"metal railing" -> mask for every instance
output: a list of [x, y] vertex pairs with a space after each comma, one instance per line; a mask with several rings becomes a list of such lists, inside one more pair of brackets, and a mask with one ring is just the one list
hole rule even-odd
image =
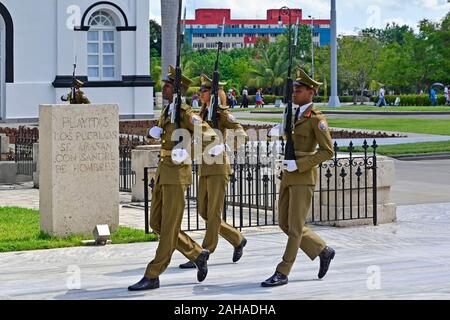
[[17, 173], [22, 175], [33, 176], [33, 174], [36, 170], [36, 165], [33, 159], [34, 155], [33, 148], [33, 144], [38, 142], [39, 138], [39, 133], [37, 129], [26, 128], [24, 127], [20, 127], [17, 134], [15, 138], [15, 143], [14, 158], [17, 165]]
[[[345, 154], [341, 153], [337, 143], [334, 144], [334, 159], [323, 163], [319, 167], [319, 178], [312, 202], [310, 222], [317, 223], [364, 219], [372, 219], [374, 225], [377, 225], [377, 158], [376, 151], [377, 147], [375, 139], [371, 146], [364, 140], [361, 153], [355, 154], [353, 143], [349, 144]], [[283, 174], [279, 167], [284, 150], [284, 141], [277, 142], [266, 142], [248, 143], [242, 152], [231, 155], [233, 172], [230, 178], [224, 204], [223, 219], [233, 226], [240, 229], [252, 227], [277, 225], [276, 202], [278, 201], [279, 187]], [[198, 211], [197, 204], [198, 186], [199, 182], [198, 165], [194, 163], [192, 167], [193, 183], [186, 191], [186, 207], [182, 227], [183, 231], [191, 231], [204, 230], [206, 226]], [[156, 168], [147, 166], [144, 170], [144, 200], [145, 230], [149, 232], [150, 193], [156, 183], [151, 175]], [[269, 162], [264, 161], [264, 157], [269, 157], [277, 159]]]

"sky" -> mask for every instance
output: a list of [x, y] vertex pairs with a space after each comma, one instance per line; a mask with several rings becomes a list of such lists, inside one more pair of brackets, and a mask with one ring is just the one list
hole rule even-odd
[[[450, 0], [337, 0], [338, 34], [356, 34], [359, 30], [369, 27], [383, 28], [388, 23], [395, 22], [401, 25], [407, 24], [416, 30], [418, 22], [423, 19], [439, 21], [450, 11]], [[310, 14], [316, 19], [330, 19], [330, 0], [299, 0], [295, 1], [287, 0], [249, 0], [245, 1], [239, 0], [184, 0], [183, 4], [187, 7], [187, 19], [193, 19], [195, 15], [195, 8], [231, 8], [232, 19], [266, 19], [266, 9], [277, 9], [285, 5], [291, 8], [303, 8], [303, 15], [306, 19]], [[160, 0], [150, 0], [150, 18], [161, 23], [160, 10]]]

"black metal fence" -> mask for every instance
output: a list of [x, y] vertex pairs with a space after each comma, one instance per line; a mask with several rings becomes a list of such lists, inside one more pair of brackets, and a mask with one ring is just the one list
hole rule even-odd
[[[360, 219], [372, 219], [375, 226], [377, 223], [377, 171], [376, 140], [371, 146], [365, 140], [360, 153], [356, 153], [352, 142], [341, 152], [336, 142], [334, 146], [335, 155], [333, 159], [319, 165], [319, 179], [312, 203], [310, 221], [314, 223], [333, 222]], [[249, 142], [242, 151], [230, 155], [233, 170], [228, 187], [224, 205], [223, 219], [238, 229], [251, 227], [278, 225], [277, 206], [279, 187], [282, 177], [280, 166], [284, 151], [284, 141], [277, 142]], [[198, 172], [198, 165], [194, 163], [192, 167], [193, 183], [188, 189], [186, 195], [186, 211], [183, 221], [182, 227], [184, 231], [204, 230], [207, 226], [198, 213], [197, 200], [199, 179]], [[155, 183], [152, 173], [157, 168], [144, 168], [144, 204], [146, 232], [149, 232], [149, 205], [150, 193]]]
[[36, 171], [36, 164], [34, 160], [33, 144], [38, 142], [39, 138], [39, 134], [37, 129], [26, 128], [21, 126], [15, 138], [15, 143], [14, 158], [17, 165], [17, 173], [23, 175], [32, 176], [34, 171]]
[[377, 156], [376, 151], [378, 146], [375, 140], [371, 146], [365, 140], [361, 147], [363, 152], [355, 154], [354, 152], [355, 148], [352, 141], [345, 150], [345, 156], [339, 155], [339, 148], [336, 142], [334, 146], [335, 155], [333, 159], [324, 163], [319, 166], [319, 183], [313, 197], [311, 222], [315, 223], [326, 222], [332, 222], [361, 219], [372, 219], [374, 225], [377, 225]]

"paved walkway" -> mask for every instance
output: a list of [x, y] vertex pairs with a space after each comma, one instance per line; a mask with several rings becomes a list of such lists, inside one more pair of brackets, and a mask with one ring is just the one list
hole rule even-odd
[[[406, 206], [398, 209], [399, 223], [374, 227], [362, 227], [342, 229], [330, 228], [314, 228], [337, 252], [336, 257], [326, 278], [321, 281], [317, 280], [318, 261], [311, 262], [301, 252], [290, 277], [290, 285], [281, 288], [265, 289], [259, 286], [260, 282], [272, 274], [282, 254], [287, 238], [275, 228], [250, 232], [245, 234], [249, 241], [241, 262], [237, 264], [231, 263], [232, 248], [222, 240], [216, 253], [211, 257], [209, 275], [203, 284], [196, 283], [196, 271], [181, 271], [176, 266], [186, 260], [179, 253], [175, 254], [169, 268], [160, 278], [162, 286], [159, 290], [142, 293], [131, 293], [126, 290], [127, 286], [139, 280], [155, 251], [157, 243], [147, 243], [111, 246], [96, 248], [89, 247], [0, 254], [0, 299], [181, 299], [203, 300], [208, 299], [410, 299], [450, 299], [450, 276], [448, 267], [450, 263], [450, 204]], [[194, 235], [197, 240], [201, 235]]]

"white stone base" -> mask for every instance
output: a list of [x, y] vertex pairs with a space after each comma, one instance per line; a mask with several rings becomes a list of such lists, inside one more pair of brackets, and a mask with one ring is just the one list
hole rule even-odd
[[[135, 184], [132, 185], [132, 202], [144, 202], [144, 167], [155, 167], [154, 170], [149, 171], [149, 184], [151, 179], [155, 177], [156, 169], [159, 159], [159, 155], [161, 147], [160, 145], [149, 145], [147, 146], [139, 146], [134, 150], [132, 152], [132, 171], [135, 172], [136, 179], [135, 180]], [[151, 200], [151, 190], [149, 193], [149, 200]]]

